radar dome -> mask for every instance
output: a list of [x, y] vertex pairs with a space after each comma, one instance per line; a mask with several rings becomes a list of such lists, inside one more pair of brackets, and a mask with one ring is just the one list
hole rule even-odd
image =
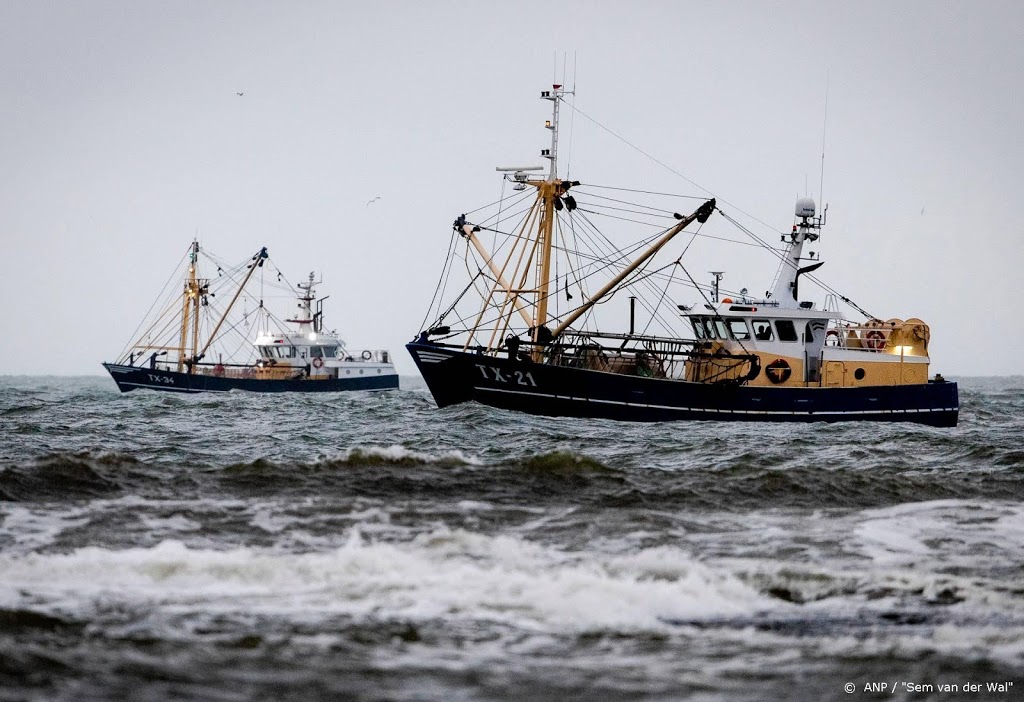
[[797, 217], [806, 218], [815, 217], [816, 206], [814, 200], [808, 196], [797, 200], [795, 207], [795, 213]]

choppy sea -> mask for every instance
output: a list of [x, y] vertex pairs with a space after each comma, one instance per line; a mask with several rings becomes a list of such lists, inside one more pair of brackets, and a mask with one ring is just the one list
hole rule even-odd
[[945, 430], [905, 424], [772, 425], [703, 423], [639, 424], [530, 417], [470, 404], [438, 411], [426, 390], [412, 381], [396, 392], [319, 395], [171, 395], [139, 390], [122, 396], [108, 378], [0, 377], [0, 700], [900, 700], [1021, 699], [1024, 694], [1024, 377], [961, 380], [961, 425]]

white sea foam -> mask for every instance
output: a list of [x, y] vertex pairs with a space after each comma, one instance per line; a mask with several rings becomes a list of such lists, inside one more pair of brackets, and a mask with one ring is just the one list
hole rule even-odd
[[490, 503], [471, 500], [460, 500], [457, 504], [458, 509], [465, 512], [492, 511], [495, 507]]
[[120, 550], [85, 548], [61, 555], [0, 556], [0, 604], [52, 608], [85, 614], [99, 602], [165, 606], [178, 610], [259, 612], [301, 618], [340, 614], [413, 620], [456, 619], [500, 622], [534, 631], [645, 630], [663, 628], [678, 620], [698, 620], [747, 614], [772, 605], [734, 577], [700, 563], [678, 549], [661, 547], [622, 557], [589, 552], [568, 552], [507, 536], [491, 537], [460, 531], [437, 531], [403, 544], [372, 543], [353, 529], [345, 546], [329, 552], [298, 554], [247, 548], [222, 551], [190, 549], [177, 541], [166, 541], [154, 547]]
[[156, 517], [143, 514], [139, 516], [144, 525], [152, 532], [172, 531], [175, 532], [190, 532], [199, 530], [202, 525], [198, 522], [185, 516], [177, 513], [167, 517]]
[[867, 511], [860, 514], [854, 530], [855, 542], [866, 556], [879, 565], [911, 564], [925, 559], [933, 567], [999, 565], [999, 561], [1024, 558], [1024, 505], [1002, 503], [988, 503], [981, 505], [969, 501], [941, 500]]
[[483, 461], [476, 457], [456, 449], [435, 453], [415, 451], [400, 445], [381, 446], [375, 445], [354, 446], [347, 449], [340, 457], [344, 460], [351, 460], [358, 457], [375, 457], [394, 462], [413, 461], [425, 463], [457, 463], [471, 465], [483, 465]]
[[12, 539], [19, 550], [36, 550], [50, 546], [65, 530], [85, 525], [89, 520], [86, 508], [74, 507], [57, 512], [52, 510], [29, 508], [15, 504], [0, 504], [0, 535]]
[[966, 620], [986, 622], [994, 616], [1013, 622], [1024, 619], [1024, 603], [1019, 594], [1019, 577], [1013, 565], [1024, 558], [1024, 506], [1008, 503], [944, 500], [841, 514], [816, 514], [810, 519], [804, 515], [782, 512], [743, 517], [743, 524], [719, 523], [713, 531], [689, 537], [699, 544], [706, 563], [733, 573], [737, 578], [762, 592], [773, 592], [825, 617], [873, 615], [922, 607]]

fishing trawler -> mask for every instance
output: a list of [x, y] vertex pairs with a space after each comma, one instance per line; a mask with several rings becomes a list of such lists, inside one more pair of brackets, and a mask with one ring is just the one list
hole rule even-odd
[[[311, 272], [307, 281], [292, 287], [276, 267], [270, 281], [265, 280], [266, 263], [270, 262], [266, 247], [236, 266], [225, 265], [194, 241], [184, 259], [186, 267], [182, 292], [173, 291], [152, 319], [144, 320], [145, 331], [125, 348], [116, 362], [103, 364], [123, 393], [141, 388], [189, 393], [239, 390], [257, 392], [325, 392], [398, 389], [398, 377], [388, 350], [349, 350], [336, 332], [324, 330], [323, 303], [328, 297], [316, 298], [315, 287], [319, 282]], [[266, 287], [298, 296], [298, 313], [284, 321], [273, 315], [263, 301]], [[217, 277], [203, 278], [199, 270], [201, 253], [216, 267]], [[222, 310], [217, 306], [218, 292], [231, 297]], [[259, 296], [246, 290], [259, 280]]]
[[[557, 176], [559, 108], [572, 93], [558, 84], [540, 97], [552, 103], [551, 147], [540, 152], [550, 163], [546, 177], [533, 174], [545, 167], [498, 168], [515, 195], [499, 202], [496, 214], [457, 217], [439, 289], [417, 338], [407, 346], [439, 408], [468, 401], [535, 414], [640, 421], [686, 420], [811, 421], [901, 421], [948, 427], [958, 423], [958, 386], [938, 375], [929, 379], [930, 328], [922, 319], [876, 318], [814, 276], [823, 262], [804, 248], [818, 240], [828, 209], [819, 215], [811, 197], [798, 200], [792, 230], [781, 234], [782, 250], [768, 244], [705, 197], [688, 216], [650, 204], [648, 191], [585, 184]], [[685, 252], [665, 266], [653, 267], [653, 258], [691, 225], [690, 243], [714, 214], [723, 216], [780, 260], [774, 282], [763, 296], [720, 292], [721, 271], [716, 271], [713, 285], [699, 285], [684, 265]], [[594, 311], [623, 289], [629, 292], [629, 331], [601, 331]], [[618, 248], [595, 223], [603, 215], [617, 226], [627, 220], [655, 226], [655, 233]], [[466, 269], [470, 279], [449, 304], [442, 291], [455, 270]], [[800, 279], [813, 281], [827, 293], [823, 305], [801, 297]], [[643, 330], [636, 330], [637, 300], [650, 319]], [[693, 297], [688, 304], [673, 304], [679, 284]], [[862, 323], [846, 319], [840, 302], [864, 316]], [[649, 332], [655, 322], [665, 333]]]

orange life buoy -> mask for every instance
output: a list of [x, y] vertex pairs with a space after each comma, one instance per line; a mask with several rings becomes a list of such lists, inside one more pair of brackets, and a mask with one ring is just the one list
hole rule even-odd
[[882, 349], [885, 344], [885, 337], [884, 333], [876, 329], [872, 329], [866, 333], [866, 344], [869, 348], [877, 350]]
[[781, 358], [777, 358], [766, 366], [765, 373], [769, 380], [774, 384], [778, 384], [786, 382], [791, 377], [792, 369], [787, 361]]
[[324, 363], [321, 357], [315, 357], [312, 361], [312, 366], [318, 369], [323, 367]]

